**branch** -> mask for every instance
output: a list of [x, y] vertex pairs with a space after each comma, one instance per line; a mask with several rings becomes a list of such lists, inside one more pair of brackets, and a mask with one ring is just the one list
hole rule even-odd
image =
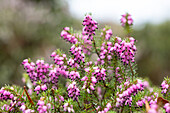
[[96, 47], [96, 44], [93, 36], [93, 41], [92, 39], [93, 43], [94, 46], [95, 50], [95, 51], [99, 58], [100, 58], [99, 54]]

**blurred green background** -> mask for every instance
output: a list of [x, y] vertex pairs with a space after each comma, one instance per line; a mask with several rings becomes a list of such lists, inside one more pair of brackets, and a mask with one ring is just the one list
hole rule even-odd
[[66, 26], [71, 26], [71, 25], [76, 27], [76, 24], [80, 22], [72, 17], [68, 12], [68, 7], [66, 2], [62, 0], [1, 0], [0, 3], [0, 85], [16, 83], [14, 84], [22, 84], [21, 78], [23, 71], [21, 64], [23, 60], [29, 57], [35, 61], [38, 58], [44, 57], [49, 62], [49, 57], [52, 51], [53, 51], [57, 48], [60, 48], [65, 51], [69, 50], [69, 45], [59, 38], [61, 30]]
[[[77, 19], [70, 14], [68, 5], [67, 1], [63, 0], [2, 0], [0, 2], [0, 86], [7, 84], [13, 84], [23, 85], [21, 80], [23, 71], [23, 67], [21, 66], [21, 62], [26, 58], [30, 58], [34, 61], [38, 58], [45, 58], [45, 62], [51, 62], [50, 55], [55, 49], [59, 48], [67, 53], [70, 45], [61, 39], [59, 38], [61, 30], [66, 26], [72, 27], [77, 30], [81, 28], [81, 23], [83, 19]], [[149, 77], [155, 85], [159, 85], [163, 79], [163, 77], [169, 75], [170, 71], [170, 59], [169, 61], [170, 55], [170, 21], [166, 21], [160, 24], [154, 24], [146, 23], [142, 28], [137, 26], [134, 29], [133, 36], [138, 40], [137, 45], [138, 49], [138, 53], [136, 57], [138, 68], [139, 76]], [[124, 36], [124, 32], [120, 25], [112, 22], [102, 22], [98, 21], [100, 24], [100, 29], [106, 24], [111, 26], [114, 35]]]

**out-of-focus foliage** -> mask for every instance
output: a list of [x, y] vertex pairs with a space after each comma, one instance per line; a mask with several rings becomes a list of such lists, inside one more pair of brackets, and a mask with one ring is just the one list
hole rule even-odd
[[138, 67], [138, 71], [140, 76], [146, 76], [150, 78], [153, 82], [155, 84], [160, 84], [164, 77], [165, 76], [170, 76], [170, 35], [170, 21], [168, 21], [161, 24], [155, 25], [150, 24], [146, 24], [144, 28], [143, 29], [137, 30], [134, 32], [135, 36], [139, 43], [138, 44], [138, 62], [137, 60]]
[[56, 48], [62, 48], [62, 50], [68, 50], [69, 43], [68, 45], [58, 38], [55, 37], [60, 37], [60, 33], [63, 27], [67, 26], [71, 26], [71, 25], [76, 27], [76, 25], [79, 21], [75, 20], [71, 16], [68, 11], [68, 7], [66, 2], [62, 0], [1, 0], [0, 5], [0, 86], [11, 83], [21, 84], [20, 80], [21, 80], [22, 73], [20, 64], [24, 59], [29, 57], [33, 58], [41, 58], [41, 56], [45, 56], [45, 57], [49, 58], [49, 54]]

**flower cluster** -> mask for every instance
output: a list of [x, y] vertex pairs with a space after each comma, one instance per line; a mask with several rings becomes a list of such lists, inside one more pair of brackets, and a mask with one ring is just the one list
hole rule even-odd
[[105, 40], [110, 40], [110, 39], [112, 35], [112, 30], [110, 29], [103, 28], [103, 33], [102, 31], [101, 36], [104, 36]]
[[24, 68], [27, 72], [29, 76], [32, 81], [36, 81], [37, 80], [36, 76], [37, 78], [37, 73], [35, 73], [35, 63], [33, 62], [31, 62], [27, 59], [25, 59], [22, 63], [24, 66]]
[[42, 86], [38, 85], [36, 86], [34, 90], [35, 91], [36, 91], [38, 95], [41, 89], [43, 91], [47, 90], [47, 87], [45, 83], [44, 85], [40, 85]]
[[105, 80], [106, 78], [106, 70], [104, 68], [94, 67], [93, 66], [94, 72], [91, 74], [96, 77], [97, 81]]
[[151, 104], [150, 106], [150, 110], [149, 108], [148, 113], [159, 113], [158, 110], [158, 105], [156, 104]]
[[75, 67], [73, 68], [79, 68], [79, 64], [75, 61], [73, 60], [75, 59], [71, 58], [67, 61], [68, 66], [73, 67], [71, 68]]
[[68, 68], [64, 65], [64, 61], [68, 60], [67, 59], [66, 55], [65, 54], [59, 55], [55, 52], [54, 51], [51, 55], [51, 58], [52, 56], [55, 64], [60, 66], [61, 69], [65, 69]]
[[56, 89], [58, 88], [56, 87], [58, 83], [58, 78], [60, 74], [61, 70], [60, 68], [53, 68], [55, 69], [51, 69], [49, 73], [49, 82], [53, 84], [53, 88]]
[[76, 44], [78, 42], [77, 38], [73, 35], [71, 35], [69, 31], [71, 29], [69, 27], [65, 27], [63, 31], [61, 33], [61, 37], [65, 38], [63, 39], [66, 40], [71, 43], [74, 44]]
[[99, 28], [97, 26], [98, 24], [95, 20], [94, 21], [90, 15], [86, 15], [86, 16], [83, 21], [82, 25], [84, 26], [82, 30], [82, 37], [80, 34], [80, 36], [83, 41], [82, 45], [81, 46], [84, 53], [90, 55], [92, 47], [92, 45], [93, 35], [97, 34], [95, 32], [95, 30]]
[[161, 93], [166, 94], [168, 90], [169, 88], [170, 90], [170, 84], [168, 84], [166, 80], [164, 80], [161, 85], [162, 91]]
[[94, 21], [90, 15], [86, 15], [86, 16], [83, 21], [83, 25], [84, 27], [82, 33], [83, 35], [87, 35], [88, 37], [88, 39], [93, 40], [93, 35], [97, 34], [95, 32], [95, 30], [99, 28], [97, 26], [98, 24], [95, 20]]
[[[2, 87], [0, 90], [0, 99], [1, 101], [6, 100], [14, 100], [14, 95], [8, 91], [4, 89], [6, 88]], [[13, 89], [13, 88], [12, 87], [12, 89]]]
[[74, 55], [74, 61], [79, 62], [77, 63], [84, 62], [85, 62], [85, 56], [83, 52], [82, 53], [82, 48], [80, 47], [76, 47], [78, 46], [73, 45], [70, 50], [71, 54]]
[[[84, 84], [83, 86], [82, 89], [86, 89], [87, 92], [89, 93], [91, 93], [90, 89], [93, 91], [95, 90], [94, 86], [95, 86], [95, 85], [97, 82], [96, 78], [93, 76], [90, 79], [87, 76], [85, 76], [82, 78], [81, 81], [84, 81]], [[89, 89], [90, 88], [90, 89]]]
[[[51, 56], [54, 57], [55, 63], [60, 66], [58, 67], [54, 65], [49, 65], [48, 63], [44, 63], [44, 60], [37, 60], [36, 62], [36, 66], [34, 62], [31, 62], [27, 59], [24, 60], [22, 64], [23, 64], [25, 69], [26, 69], [32, 83], [36, 86], [34, 90], [35, 92], [36, 90], [37, 94], [39, 94], [40, 90], [45, 91], [47, 88], [51, 83], [53, 88], [57, 89], [58, 77], [61, 75], [65, 77], [68, 77], [69, 71], [66, 70], [67, 68], [68, 67], [63, 64], [64, 61], [62, 60], [66, 59], [66, 57], [64, 53], [62, 56], [57, 55], [54, 51]], [[36, 84], [38, 83], [36, 82], [41, 81], [41, 85]]]
[[166, 103], [164, 106], [164, 108], [166, 112], [166, 113], [170, 113], [170, 103]]
[[63, 101], [64, 103], [64, 97], [60, 95], [57, 95], [55, 98], [55, 102], [59, 102], [60, 105]]
[[[15, 111], [15, 108], [12, 108], [10, 111], [9, 109], [15, 104], [15, 101], [10, 101], [10, 102], [9, 106], [8, 104], [4, 104], [1, 108], [1, 110], [5, 110], [8, 111], [9, 110], [10, 112]], [[16, 105], [16, 107], [20, 107], [21, 106], [21, 102], [19, 101]]]
[[[14, 100], [11, 100], [7, 102], [11, 102], [6, 104], [5, 104], [1, 107], [1, 110], [4, 110], [4, 111], [15, 112], [15, 108], [13, 108], [13, 105], [15, 105], [15, 107], [17, 107], [20, 108], [24, 103], [20, 101], [17, 102], [17, 97], [14, 98]], [[17, 103], [16, 102], [17, 102]], [[16, 105], [15, 104], [16, 104]]]
[[143, 91], [144, 89], [144, 88], [148, 87], [148, 83], [146, 81], [144, 82], [140, 81], [142, 80], [137, 80], [137, 83], [132, 85], [126, 89], [126, 90], [121, 93], [118, 94], [118, 98], [116, 98], [117, 102], [116, 101], [116, 106], [119, 107], [125, 105], [129, 105], [130, 107], [132, 103], [132, 99], [131, 95], [135, 95], [134, 96], [140, 91]]
[[101, 47], [101, 50], [98, 60], [102, 65], [105, 63], [106, 63], [111, 60], [114, 54], [113, 47], [112, 43], [110, 42], [104, 43], [106, 42], [104, 42]]
[[38, 99], [37, 107], [38, 105], [37, 111], [40, 113], [47, 113], [48, 109], [51, 109], [51, 104], [49, 103], [45, 104], [44, 99], [43, 101], [44, 97], [41, 97], [39, 101]]
[[90, 40], [89, 39], [88, 35], [85, 35], [81, 36], [82, 41], [83, 39], [83, 44], [81, 46], [83, 50], [84, 53], [90, 55], [91, 52], [90, 52], [92, 49], [92, 41]]
[[129, 25], [127, 26], [131, 26], [133, 24], [133, 20], [130, 14], [127, 13], [127, 14], [122, 15], [121, 22], [123, 27]]
[[120, 84], [123, 79], [122, 75], [120, 73], [120, 67], [116, 67], [115, 72], [115, 77], [116, 77], [118, 82], [119, 82]]
[[35, 111], [31, 109], [27, 109], [25, 105], [23, 105], [25, 104], [21, 105], [20, 110], [24, 113], [34, 113]]
[[78, 80], [76, 79], [80, 78], [80, 76], [79, 72], [73, 71], [71, 71], [68, 76], [71, 80]]
[[113, 44], [111, 42], [107, 42], [107, 43], [104, 42], [101, 47], [101, 51], [99, 56], [98, 61], [101, 62], [102, 66], [105, 62], [106, 63], [112, 59], [113, 59], [114, 55], [116, 55], [119, 59], [120, 57], [121, 61], [125, 64], [123, 65], [128, 64], [130, 63], [128, 62], [134, 62], [136, 50], [136, 47], [134, 43], [135, 43], [135, 39], [132, 37], [128, 38], [127, 42], [126, 40], [122, 40], [120, 37], [116, 37], [115, 39], [115, 43], [113, 47]]
[[[106, 108], [105, 107], [103, 111], [98, 111], [98, 113], [107, 113], [112, 107], [110, 103], [107, 103]], [[99, 108], [100, 108], [100, 107], [99, 106]]]
[[72, 99], [77, 101], [78, 99], [79, 94], [80, 96], [80, 92], [76, 85], [76, 82], [72, 82], [68, 87], [67, 92], [68, 90], [68, 95], [70, 98], [74, 98]]
[[18, 107], [20, 107], [25, 104], [19, 100], [18, 99], [15, 95], [14, 97], [14, 93], [13, 95], [10, 91], [14, 91], [14, 88], [12, 87], [11, 86], [9, 90], [8, 88], [8, 90], [3, 87], [0, 89], [0, 97], [1, 103], [3, 101], [7, 101], [11, 103], [9, 105], [8, 103], [3, 105], [3, 106], [0, 107], [3, 111], [4, 110], [8, 111], [10, 108], [10, 112], [12, 111], [16, 111], [14, 110], [16, 109], [11, 107], [15, 104], [17, 104], [14, 106]]
[[158, 93], [154, 93], [154, 94], [150, 96], [146, 96], [140, 100], [137, 101], [136, 104], [138, 107], [143, 107], [141, 106], [145, 105], [145, 101], [149, 102], [149, 104], [156, 104], [157, 103]]
[[63, 106], [65, 112], [68, 111], [69, 113], [73, 112], [74, 113], [73, 105], [68, 104], [70, 103], [65, 103]]
[[46, 83], [48, 82], [46, 77], [47, 77], [46, 75], [48, 74], [49, 70], [50, 67], [48, 63], [44, 63], [44, 60], [38, 60], [37, 59], [36, 64], [33, 62], [31, 62], [27, 59], [25, 59], [22, 64], [23, 64], [25, 69], [26, 69], [31, 81], [32, 81], [33, 85], [36, 85], [36, 82], [40, 80], [41, 80], [42, 83]]
[[117, 44], [116, 42], [113, 48], [113, 49], [118, 56], [120, 59], [121, 57], [121, 61], [125, 64], [129, 64], [130, 62], [134, 62], [134, 60], [135, 56], [134, 58], [136, 51], [136, 46], [134, 45], [135, 39], [132, 37], [129, 38], [130, 42], [124, 41], [126, 40], [121, 40], [121, 38], [117, 37], [116, 36]]

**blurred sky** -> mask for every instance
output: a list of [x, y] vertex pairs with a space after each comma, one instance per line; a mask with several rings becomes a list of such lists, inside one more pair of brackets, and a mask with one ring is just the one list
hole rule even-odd
[[99, 21], [111, 21], [116, 22], [118, 23], [121, 17], [120, 15], [125, 14], [123, 13], [129, 12], [132, 16], [134, 20], [134, 25], [139, 25], [147, 22], [156, 23], [160, 23], [166, 20], [170, 19], [170, 0], [67, 0], [69, 4], [69, 9], [71, 14], [77, 18], [82, 19], [86, 13], [91, 12], [93, 16], [93, 18], [97, 19]]

